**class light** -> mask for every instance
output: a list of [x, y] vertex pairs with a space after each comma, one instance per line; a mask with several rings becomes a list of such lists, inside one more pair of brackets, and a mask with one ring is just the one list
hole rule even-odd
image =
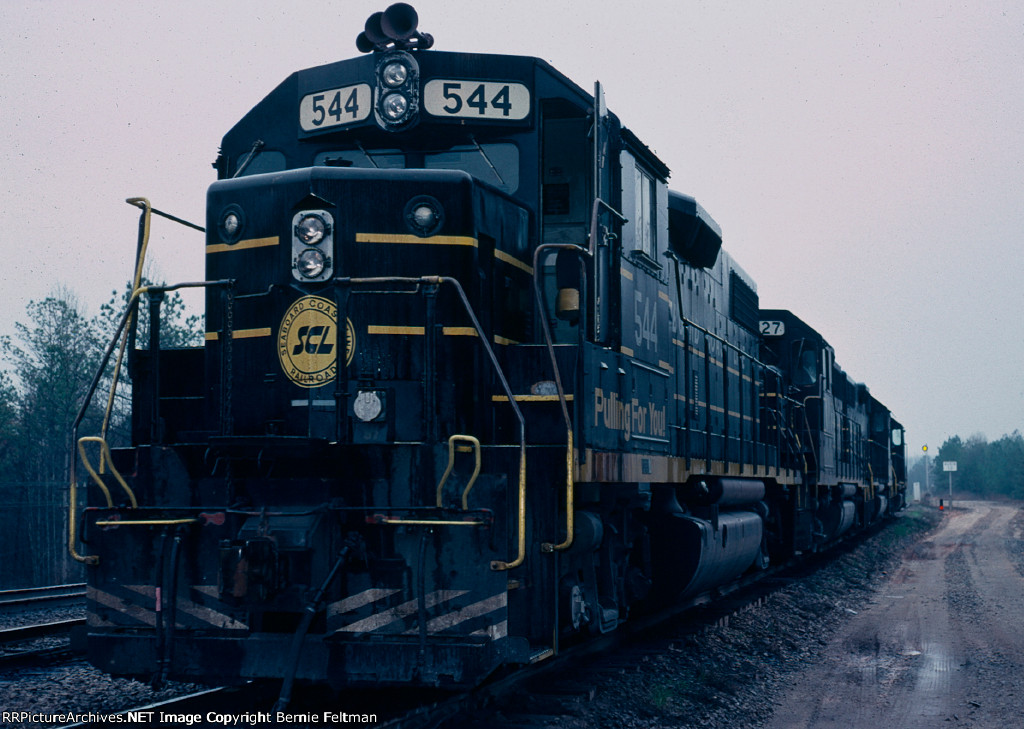
[[295, 234], [301, 241], [307, 245], [314, 245], [320, 242], [323, 238], [327, 231], [327, 227], [323, 219], [317, 215], [307, 215], [302, 218], [295, 227]]

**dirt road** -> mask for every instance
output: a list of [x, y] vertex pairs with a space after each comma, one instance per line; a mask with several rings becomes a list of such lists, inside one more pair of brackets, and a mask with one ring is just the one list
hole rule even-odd
[[911, 729], [919, 727], [991, 727], [1001, 729], [1024, 726], [1024, 578], [1022, 574], [1024, 516], [1018, 507], [985, 502], [957, 502], [937, 531], [911, 549], [900, 566], [883, 584], [872, 600], [835, 635], [819, 661], [792, 677], [791, 687], [775, 707], [771, 729]]

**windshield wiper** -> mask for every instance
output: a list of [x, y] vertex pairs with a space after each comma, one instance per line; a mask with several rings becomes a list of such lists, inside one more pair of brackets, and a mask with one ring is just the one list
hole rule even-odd
[[238, 167], [232, 177], [235, 178], [241, 175], [249, 165], [261, 152], [265, 144], [262, 140], [256, 140], [250, 152], [243, 162]]
[[483, 157], [484, 159], [499, 181], [502, 186], [506, 184], [499, 172], [480, 144], [476, 140], [474, 135], [470, 134], [469, 139]]

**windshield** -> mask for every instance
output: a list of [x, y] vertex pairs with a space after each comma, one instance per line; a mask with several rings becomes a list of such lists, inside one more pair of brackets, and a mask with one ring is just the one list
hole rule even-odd
[[484, 143], [486, 144], [457, 146], [444, 150], [421, 152], [405, 152], [394, 149], [364, 150], [343, 150], [322, 152], [315, 157], [313, 165], [390, 169], [403, 169], [408, 168], [461, 170], [508, 193], [513, 193], [518, 189], [519, 177], [519, 159], [517, 147], [511, 143]]
[[815, 350], [811, 348], [805, 340], [798, 340], [794, 345], [794, 366], [792, 376], [793, 384], [799, 386], [806, 386], [814, 384], [817, 380], [817, 359]]

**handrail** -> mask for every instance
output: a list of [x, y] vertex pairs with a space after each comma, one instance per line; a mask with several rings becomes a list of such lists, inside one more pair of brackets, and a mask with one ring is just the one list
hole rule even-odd
[[96, 521], [95, 525], [101, 527], [124, 526], [170, 526], [185, 525], [198, 523], [202, 520], [198, 518], [182, 518], [178, 519], [135, 520], [110, 520]]
[[[69, 503], [68, 547], [70, 555], [78, 562], [96, 565], [100, 559], [95, 555], [81, 555], [77, 550], [77, 525], [76, 512], [77, 496], [75, 444], [82, 448], [77, 436], [79, 426], [83, 420], [115, 347], [120, 339], [119, 350], [101, 428], [100, 441], [105, 443], [124, 354], [127, 344], [136, 302], [150, 288], [140, 286], [150, 235], [151, 215], [156, 214], [205, 233], [204, 228], [153, 208], [149, 200], [144, 197], [127, 198], [127, 203], [141, 209], [135, 268], [132, 281], [132, 293], [124, 314], [104, 355], [72, 427], [68, 476], [70, 480]], [[104, 471], [104, 458], [109, 459], [109, 446], [104, 455], [101, 451], [100, 472]], [[134, 495], [121, 478], [118, 479], [131, 496], [134, 505]], [[109, 505], [111, 499], [109, 492], [102, 486]], [[93, 479], [103, 483], [93, 471]], [[163, 287], [166, 291], [178, 287]], [[111, 462], [111, 469], [116, 471]], [[91, 465], [86, 467], [91, 471]]]
[[[534, 250], [533, 263], [533, 285], [536, 303], [547, 350], [549, 354], [554, 375], [554, 380], [567, 433], [566, 478], [566, 539], [560, 543], [543, 542], [541, 546], [542, 552], [562, 551], [571, 547], [574, 540], [574, 448], [573, 424], [568, 412], [567, 401], [554, 349], [554, 343], [540, 286], [541, 267], [540, 262], [541, 253], [550, 250], [569, 250], [578, 254], [581, 271], [580, 281], [585, 285], [586, 279], [585, 263], [582, 256], [591, 256], [590, 252], [582, 247], [571, 244], [541, 244]], [[581, 333], [585, 331], [586, 322], [580, 322], [579, 329]], [[586, 295], [583, 299], [586, 311]]]
[[618, 219], [620, 224], [624, 224], [629, 221], [623, 214], [614, 208], [600, 197], [595, 197], [592, 205], [590, 227], [589, 253], [592, 257], [596, 252], [597, 243], [596, 243], [599, 209], [602, 207]]
[[78, 439], [78, 450], [82, 458], [83, 464], [95, 483], [99, 486], [106, 497], [108, 507], [113, 507], [113, 502], [109, 491], [97, 472], [92, 466], [85, 452], [84, 444], [88, 442], [96, 442], [100, 444], [101, 452], [101, 462], [104, 457], [110, 468], [112, 474], [127, 494], [131, 503], [132, 508], [138, 508], [138, 503], [134, 493], [114, 465], [109, 446], [104, 438], [95, 436], [87, 436]]
[[546, 542], [541, 544], [541, 550], [548, 553], [567, 550], [572, 546], [574, 539], [574, 459], [573, 432], [571, 426], [567, 432], [568, 438], [566, 456], [566, 537], [564, 541], [558, 544]]
[[811, 395], [804, 398], [802, 405], [802, 413], [804, 421], [804, 426], [807, 433], [812, 457], [816, 474], [816, 480], [820, 480], [821, 476], [821, 463], [816, 452], [814, 440], [812, 436], [812, 431], [807, 414], [809, 408], [807, 404], [809, 400], [817, 399], [818, 400], [823, 400], [823, 397], [819, 395]]
[[[135, 303], [142, 294], [152, 291], [166, 292], [184, 288], [192, 288], [233, 285], [233, 279], [223, 279], [214, 281], [186, 282], [169, 286], [158, 286], [138, 287], [134, 290], [124, 313], [100, 362], [95, 375], [72, 426], [71, 433], [71, 452], [69, 460], [69, 476], [70, 480], [69, 499], [69, 553], [76, 561], [88, 564], [97, 564], [99, 559], [96, 555], [82, 555], [78, 553], [75, 544], [77, 540], [77, 520], [76, 515], [77, 493], [76, 472], [77, 462], [75, 445], [79, 444], [78, 429], [84, 419], [96, 390], [118, 342], [127, 331]], [[110, 504], [112, 500], [108, 492], [104, 492]], [[116, 387], [116, 381], [111, 387]]]
[[469, 443], [473, 448], [475, 456], [475, 468], [462, 494], [462, 510], [468, 510], [468, 496], [478, 477], [481, 469], [481, 446], [479, 441], [475, 436], [455, 434], [449, 437], [448, 444], [449, 459], [447, 467], [437, 487], [436, 500], [438, 508], [443, 508], [442, 494], [444, 485], [452, 472], [454, 467], [455, 453], [455, 442], [462, 441]]
[[[152, 290], [167, 291], [188, 288], [231, 285], [235, 282], [231, 278], [213, 281], [187, 282], [170, 286], [161, 286], [139, 287], [134, 292], [107, 348], [100, 362], [95, 375], [72, 426], [71, 433], [71, 452], [69, 460], [69, 477], [71, 482], [69, 492], [69, 553], [76, 561], [88, 564], [97, 564], [99, 557], [94, 555], [88, 556], [78, 554], [75, 544], [77, 537], [76, 501], [77, 493], [76, 472], [77, 462], [75, 445], [79, 442], [78, 429], [83, 420], [115, 347], [130, 321], [134, 304], [141, 295]], [[107, 492], [108, 502], [110, 497]]]
[[[132, 294], [129, 302], [128, 313], [128, 318], [122, 334], [108, 398], [100, 433], [101, 438], [106, 439], [124, 355], [126, 349], [137, 299], [136, 292], [140, 289], [142, 274], [150, 236], [151, 215], [153, 211], [150, 201], [143, 197], [126, 199], [127, 203], [142, 209], [139, 225], [139, 239], [137, 248], [135, 269], [131, 286]], [[101, 454], [100, 470], [103, 471], [103, 458]]]

